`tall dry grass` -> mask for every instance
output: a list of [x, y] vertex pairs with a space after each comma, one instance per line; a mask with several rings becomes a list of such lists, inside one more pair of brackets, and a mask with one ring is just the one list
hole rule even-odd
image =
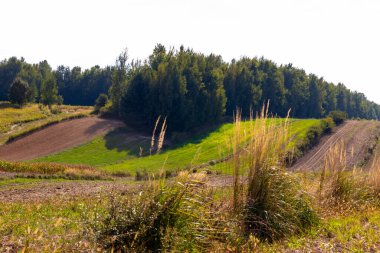
[[376, 196], [380, 198], [380, 154], [376, 153], [374, 156], [369, 168], [369, 183], [373, 189]]
[[174, 181], [169, 183], [162, 179], [147, 181], [138, 192], [126, 195], [114, 194], [102, 200], [106, 201], [107, 209], [89, 210], [84, 215], [85, 223], [89, 225], [87, 233], [91, 236], [95, 236], [99, 246], [112, 252], [201, 252], [206, 251], [214, 240], [219, 240], [226, 234], [218, 219], [214, 219], [215, 214], [211, 208], [213, 204], [209, 191], [202, 187], [205, 179], [205, 174], [192, 174], [182, 171]]
[[380, 177], [374, 168], [370, 173], [366, 172], [359, 168], [349, 169], [347, 168], [346, 159], [347, 153], [344, 142], [339, 142], [329, 148], [329, 151], [325, 157], [324, 165], [321, 171], [320, 184], [318, 195], [319, 201], [322, 208], [330, 210], [334, 212], [349, 212], [353, 210], [364, 209], [375, 203], [373, 191], [374, 189], [370, 182], [375, 182], [376, 177]]
[[158, 128], [161, 118], [161, 116], [159, 116], [156, 121], [153, 131], [151, 139], [150, 152], [150, 154], [151, 156], [154, 151], [157, 153], [161, 153], [160, 152], [163, 147], [165, 137], [167, 128], [167, 122], [166, 124], [167, 117], [164, 118], [160, 131], [158, 135], [158, 139], [156, 141], [156, 132]]
[[235, 120], [235, 128], [232, 140], [233, 157], [232, 161], [233, 165], [234, 183], [234, 198], [233, 202], [235, 211], [240, 211], [245, 234], [253, 234], [258, 237], [270, 240], [274, 240], [294, 233], [301, 232], [317, 222], [316, 216], [310, 205], [310, 201], [306, 193], [302, 191], [301, 187], [297, 178], [293, 174], [289, 174], [285, 169], [285, 159], [286, 154], [285, 149], [289, 134], [289, 119], [281, 120], [269, 116], [269, 102], [254, 119], [251, 115], [251, 125], [247, 128], [242, 128], [240, 112], [236, 113]]

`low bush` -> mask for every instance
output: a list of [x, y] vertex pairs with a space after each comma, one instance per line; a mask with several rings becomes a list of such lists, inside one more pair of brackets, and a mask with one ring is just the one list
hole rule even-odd
[[321, 128], [323, 129], [323, 133], [331, 133], [336, 124], [335, 123], [333, 119], [334, 118], [328, 117], [321, 120]]
[[347, 113], [342, 111], [331, 111], [328, 116], [328, 117], [332, 118], [336, 125], [339, 125], [343, 123], [347, 118]]
[[94, 109], [94, 113], [99, 113], [101, 109], [102, 108], [106, 106], [108, 102], [108, 100], [109, 100], [107, 95], [102, 93], [98, 96], [98, 97], [95, 102]]

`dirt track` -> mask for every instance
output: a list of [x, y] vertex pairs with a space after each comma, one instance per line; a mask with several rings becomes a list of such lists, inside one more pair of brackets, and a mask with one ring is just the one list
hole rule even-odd
[[369, 157], [368, 151], [371, 145], [373, 145], [376, 140], [376, 136], [379, 136], [380, 132], [380, 122], [374, 121], [348, 121], [339, 127], [331, 134], [322, 138], [319, 145], [318, 145], [308, 152], [302, 158], [297, 161], [295, 165], [290, 168], [292, 170], [319, 170], [323, 164], [325, 156], [329, 151], [330, 147], [334, 146], [337, 142], [343, 141], [346, 150], [347, 164], [348, 168], [352, 168], [355, 166], [361, 166]]
[[13, 161], [29, 160], [35, 158], [55, 153], [84, 143], [96, 137], [105, 133], [114, 128], [120, 127], [124, 125], [121, 121], [102, 119], [95, 117], [88, 117], [86, 118], [76, 119], [67, 121], [53, 125], [24, 137], [6, 145], [0, 146], [0, 159], [4, 160]]

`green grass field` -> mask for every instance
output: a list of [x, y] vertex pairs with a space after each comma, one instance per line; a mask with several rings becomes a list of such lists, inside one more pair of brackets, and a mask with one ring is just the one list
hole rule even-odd
[[149, 138], [138, 134], [126, 128], [120, 128], [110, 132], [104, 136], [96, 138], [88, 143], [62, 152], [57, 154], [37, 159], [35, 161], [55, 162], [73, 164], [84, 164], [94, 166], [104, 166], [120, 162], [138, 157], [140, 152], [140, 147], [145, 151], [149, 150], [150, 140]]
[[[83, 216], [95, 211], [102, 213], [106, 208], [107, 201], [102, 201], [101, 197], [94, 198], [83, 198], [70, 200], [54, 199], [34, 203], [30, 202], [17, 202], [0, 205], [0, 234], [6, 242], [16, 238], [14, 245], [20, 252], [25, 248], [34, 251], [50, 252], [54, 249], [63, 252], [81, 251], [85, 252], [95, 250], [97, 246], [88, 234], [86, 221]], [[251, 242], [254, 249], [250, 252], [370, 252], [378, 252], [380, 243], [379, 231], [380, 223], [380, 211], [376, 209], [350, 213], [349, 215], [341, 215], [337, 214], [325, 216], [319, 225], [302, 234], [298, 234], [273, 243], [265, 241], [260, 241], [255, 237]], [[217, 190], [217, 195], [224, 198], [214, 197], [214, 203], [221, 203], [232, 193], [229, 187]], [[226, 250], [222, 244], [220, 248]], [[29, 179], [27, 186], [31, 183]], [[34, 183], [39, 183], [36, 179]]]
[[[184, 142], [175, 144], [158, 154], [140, 157], [140, 146], [144, 154], [148, 153], [150, 143], [150, 139], [146, 137], [137, 135], [127, 129], [114, 131], [102, 137], [97, 138], [90, 142], [81, 146], [53, 155], [37, 159], [37, 161], [66, 163], [73, 164], [85, 164], [100, 167], [106, 171], [111, 173], [122, 172], [134, 173], [137, 171], [158, 172], [163, 167], [167, 170], [180, 170], [217, 160], [225, 157], [231, 153], [230, 146], [230, 139], [233, 133], [233, 123], [227, 123], [207, 133], [199, 134]], [[320, 120], [312, 119], [300, 120], [294, 118], [291, 122], [289, 132], [291, 139], [289, 146], [294, 146], [295, 143], [305, 137], [308, 130], [311, 126], [320, 124]], [[248, 127], [251, 122], [244, 122], [243, 124]], [[283, 119], [275, 119], [279, 121], [283, 121]]]

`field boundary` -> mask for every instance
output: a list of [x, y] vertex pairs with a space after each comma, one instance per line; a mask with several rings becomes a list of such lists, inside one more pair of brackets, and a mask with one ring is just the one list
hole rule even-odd
[[53, 120], [39, 126], [34, 127], [27, 131], [14, 134], [15, 135], [10, 135], [5, 142], [5, 144], [8, 144], [13, 142], [17, 140], [27, 136], [33, 133], [46, 128], [53, 125], [67, 121], [68, 121], [81, 118], [90, 117], [92, 117], [88, 114], [80, 113], [81, 114], [71, 115], [65, 118]]

